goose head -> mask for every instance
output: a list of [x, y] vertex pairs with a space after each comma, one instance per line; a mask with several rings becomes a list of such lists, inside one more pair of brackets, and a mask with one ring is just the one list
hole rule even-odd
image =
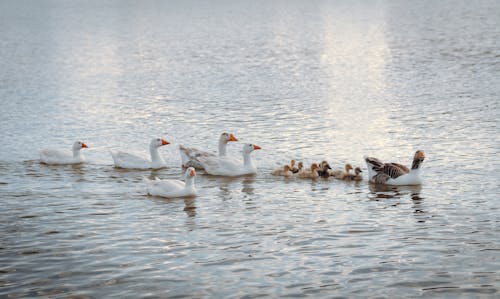
[[293, 168], [295, 167], [296, 161], [297, 160], [292, 159], [290, 162], [290, 167]]
[[190, 167], [186, 169], [185, 176], [187, 178], [191, 178], [196, 176], [196, 173], [195, 168], [191, 167]]
[[227, 133], [225, 132], [221, 134], [220, 141], [224, 143], [227, 143], [233, 141], [238, 141], [238, 140], [233, 133]]
[[161, 146], [170, 144], [171, 143], [162, 138], [153, 138], [150, 143], [150, 148], [157, 148]]
[[303, 166], [303, 162], [298, 162], [298, 167], [299, 171], [303, 169], [304, 165]]
[[420, 165], [421, 165], [425, 158], [425, 155], [423, 151], [421, 150], [417, 150], [414, 156], [413, 162], [412, 165], [412, 169], [419, 169]]
[[348, 174], [350, 170], [354, 170], [353, 169], [352, 165], [348, 163], [348, 164], [345, 165], [345, 170]]
[[83, 148], [88, 148], [88, 146], [84, 143], [80, 141], [76, 141], [73, 145], [72, 149], [74, 150], [72, 151], [78, 151], [82, 149]]
[[420, 150], [417, 150], [414, 156], [414, 160], [419, 160], [420, 162], [424, 161], [425, 157], [425, 155], [424, 151]]
[[260, 146], [253, 144], [244, 144], [243, 147], [243, 152], [244, 154], [248, 154], [255, 150], [260, 150], [261, 148]]
[[310, 170], [313, 172], [319, 169], [320, 168], [318, 164], [316, 163], [312, 163], [310, 167]]

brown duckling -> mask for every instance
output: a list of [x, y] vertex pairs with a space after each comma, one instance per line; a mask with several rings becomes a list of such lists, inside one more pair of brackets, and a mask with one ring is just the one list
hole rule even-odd
[[289, 176], [293, 175], [292, 169], [291, 169], [289, 165], [285, 165], [281, 168], [279, 168], [273, 171], [272, 174], [272, 175], [281, 176], [289, 177]]
[[318, 175], [324, 178], [328, 178], [329, 176], [329, 170], [331, 170], [331, 168], [327, 161], [322, 161], [319, 166]]
[[319, 167], [318, 164], [314, 163], [313, 163], [309, 169], [306, 169], [298, 173], [297, 174], [298, 177], [303, 178], [315, 178], [319, 177], [318, 172]]
[[296, 165], [296, 160], [294, 159], [293, 158], [290, 162], [290, 169], [293, 173], [297, 173], [299, 171], [297, 166]]
[[303, 171], [303, 166], [304, 168], [303, 162], [298, 162], [298, 167], [296, 172], [294, 170], [291, 172], [295, 173], [298, 173], [302, 171]]
[[345, 174], [342, 178], [344, 180], [361, 181], [363, 178], [361, 174], [359, 174], [363, 171], [359, 168], [361, 167], [356, 167], [354, 170], [355, 173], [353, 174], [349, 173]]
[[346, 175], [351, 175], [350, 170], [354, 169], [353, 168], [351, 164], [347, 163], [346, 165], [345, 163], [345, 171], [341, 170], [330, 171], [329, 174], [329, 175], [334, 177], [337, 179], [344, 179], [342, 178]]

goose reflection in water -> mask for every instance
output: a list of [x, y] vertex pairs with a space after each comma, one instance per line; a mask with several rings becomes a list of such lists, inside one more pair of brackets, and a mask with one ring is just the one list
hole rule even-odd
[[184, 201], [185, 206], [183, 210], [187, 215], [189, 217], [195, 217], [197, 213], [196, 212], [195, 198], [185, 198]]
[[370, 192], [368, 195], [368, 199], [378, 201], [384, 199], [398, 198], [402, 198], [409, 195], [413, 203], [414, 214], [421, 214], [426, 212], [422, 209], [423, 198], [419, 195], [422, 189], [422, 185], [406, 186], [396, 186], [376, 184], [369, 184], [369, 188]]
[[254, 190], [255, 177], [253, 176], [248, 176], [250, 177], [245, 177], [242, 182], [242, 184], [243, 186], [241, 191], [249, 195], [253, 195], [255, 188]]

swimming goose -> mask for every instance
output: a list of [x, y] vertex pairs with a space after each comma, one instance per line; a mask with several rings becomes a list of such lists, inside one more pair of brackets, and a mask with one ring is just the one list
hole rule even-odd
[[304, 178], [315, 178], [319, 177], [318, 172], [319, 167], [318, 164], [314, 163], [313, 163], [309, 169], [306, 169], [301, 172], [297, 173], [297, 177]]
[[196, 175], [196, 171], [193, 167], [189, 167], [186, 171], [184, 176], [185, 178], [185, 182], [178, 180], [161, 180], [157, 178], [154, 180], [147, 180], [147, 192], [149, 195], [158, 196], [169, 198], [184, 197], [196, 196], [197, 192], [195, 186], [194, 179]]
[[411, 169], [409, 169], [404, 165], [397, 163], [382, 163], [379, 159], [371, 157], [364, 157], [368, 167], [369, 181], [376, 184], [397, 185], [417, 185], [422, 184], [422, 180], [420, 176], [420, 167], [425, 158], [424, 152], [420, 150], [417, 150], [414, 156]]
[[361, 174], [359, 174], [363, 171], [359, 168], [361, 167], [356, 167], [354, 170], [355, 174], [347, 173], [341, 178], [344, 180], [356, 181], [360, 181], [363, 179]]
[[272, 175], [279, 176], [283, 176], [288, 177], [293, 175], [293, 172], [289, 165], [285, 165], [281, 168], [279, 168], [273, 171], [272, 174]]
[[146, 159], [146, 158], [129, 153], [120, 151], [111, 151], [111, 154], [114, 161], [114, 166], [118, 168], [133, 169], [156, 169], [163, 168], [167, 166], [165, 162], [158, 152], [158, 148], [162, 146], [170, 144], [169, 142], [164, 139], [160, 138], [153, 138], [150, 143], [149, 147], [150, 151], [151, 160]]
[[80, 141], [76, 141], [72, 147], [72, 152], [63, 150], [55, 149], [43, 149], [39, 152], [40, 158], [41, 163], [55, 165], [71, 164], [75, 164], [84, 163], [85, 159], [80, 151], [83, 148], [89, 148], [86, 144]]
[[345, 171], [341, 170], [330, 171], [330, 176], [332, 176], [337, 179], [343, 179], [344, 176], [352, 174], [350, 172], [353, 168], [351, 164], [347, 163], [346, 165], [345, 163]]
[[[199, 161], [200, 157], [217, 157], [216, 154], [204, 151], [194, 148], [184, 147], [183, 145], [179, 145], [180, 155], [181, 153], [182, 165], [184, 167], [194, 167], [198, 169], [203, 169], [203, 167]], [[226, 156], [227, 152], [227, 142], [238, 141], [234, 134], [230, 133], [222, 133], [219, 139], [218, 149], [219, 151], [219, 157]]]
[[261, 149], [258, 145], [250, 144], [244, 144], [242, 152], [243, 156], [243, 163], [234, 159], [227, 157], [207, 156], [199, 157], [199, 161], [207, 173], [212, 175], [229, 176], [239, 176], [257, 173], [257, 169], [250, 155], [253, 151]]

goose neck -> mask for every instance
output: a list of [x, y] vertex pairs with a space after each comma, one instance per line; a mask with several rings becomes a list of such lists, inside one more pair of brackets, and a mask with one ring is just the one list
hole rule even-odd
[[152, 162], [157, 162], [162, 160], [159, 154], [158, 149], [157, 147], [151, 146], [150, 145], [150, 150], [151, 158]]
[[80, 157], [81, 155], [80, 150], [78, 147], [77, 149], [73, 149], [73, 157], [76, 158]]
[[193, 188], [194, 186], [194, 177], [192, 177], [188, 176], [185, 181], [185, 188], [188, 189]]
[[420, 159], [414, 159], [412, 165], [411, 169], [413, 170], [417, 170], [421, 168], [420, 167], [423, 161]]
[[243, 153], [244, 166], [246, 167], [253, 166], [253, 162], [251, 158], [251, 153]]
[[226, 150], [227, 144], [224, 140], [220, 139], [219, 142], [218, 148], [219, 152], [219, 156], [226, 156], [227, 152]]

